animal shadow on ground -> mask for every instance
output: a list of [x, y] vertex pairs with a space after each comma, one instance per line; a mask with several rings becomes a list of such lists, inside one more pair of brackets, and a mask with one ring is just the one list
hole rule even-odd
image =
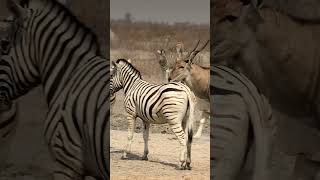
[[[176, 170], [180, 170], [180, 167], [176, 164], [163, 161], [157, 160], [150, 160], [149, 158], [148, 162], [156, 163], [161, 164], [166, 166], [170, 166], [176, 169]], [[141, 159], [141, 158], [142, 157], [136, 154], [134, 154], [131, 152], [127, 154], [127, 158], [122, 160], [133, 160], [146, 161]], [[118, 153], [123, 153], [123, 151], [121, 150], [113, 150], [115, 151], [110, 151], [110, 154], [115, 153], [120, 154]]]

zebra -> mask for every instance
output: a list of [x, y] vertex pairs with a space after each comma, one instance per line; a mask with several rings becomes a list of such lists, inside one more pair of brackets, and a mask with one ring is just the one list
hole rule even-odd
[[161, 50], [157, 50], [157, 54], [159, 55], [158, 58], [158, 62], [160, 66], [162, 72], [164, 73], [165, 79], [167, 81], [169, 77], [171, 70], [169, 66], [169, 64], [167, 58], [166, 53], [164, 49], [159, 49]]
[[[272, 139], [275, 133], [275, 122], [272, 116], [272, 110], [270, 105], [265, 97], [259, 93], [257, 89], [250, 80], [243, 75], [225, 66], [220, 66], [212, 65], [210, 75], [211, 82], [210, 86], [211, 114], [211, 129], [210, 133], [211, 145], [211, 170], [212, 168], [211, 179], [235, 180], [239, 178], [240, 171], [245, 162], [248, 155], [247, 151], [250, 147], [255, 152], [253, 174], [252, 180], [264, 180], [273, 179], [267, 177], [269, 163], [268, 161], [271, 155]], [[253, 132], [254, 142], [250, 144], [250, 126]], [[252, 144], [254, 144], [256, 148], [252, 148]]]
[[[15, 101], [11, 101], [5, 94], [1, 93], [0, 94], [0, 162], [5, 162], [8, 156], [11, 140], [16, 131], [18, 120], [17, 116], [18, 114], [18, 105]], [[3, 52], [6, 52], [9, 43], [6, 38], [1, 38], [0, 43], [0, 48], [1, 52]], [[2, 70], [0, 65], [0, 85], [1, 83], [11, 81], [7, 77], [1, 70]], [[8, 90], [6, 87], [1, 87], [1, 91], [5, 91]], [[6, 163], [1, 163], [0, 166], [0, 170], [2, 169], [5, 164]], [[1, 53], [0, 55], [0, 59], [1, 57]]]
[[144, 144], [144, 152], [142, 160], [148, 160], [148, 146], [149, 128], [150, 124], [161, 124], [168, 123], [172, 130], [179, 140], [181, 146], [180, 161], [181, 169], [191, 169], [190, 165], [191, 163], [191, 148], [193, 132], [192, 129], [194, 115], [195, 101], [195, 96], [188, 86], [178, 82], [159, 85], [152, 84], [143, 80], [139, 71], [130, 63], [124, 59], [119, 59], [115, 62], [111, 62], [114, 68], [113, 72], [111, 72], [110, 89], [111, 94], [123, 89], [125, 94], [124, 102], [126, 110], [128, 114], [127, 118], [128, 122], [128, 141], [122, 156], [123, 160], [127, 158], [127, 153], [130, 153], [136, 118], [138, 117], [142, 119], [144, 124], [144, 130], [143, 134]]
[[38, 1], [25, 1], [23, 6], [11, 0], [7, 0], [8, 8], [14, 15], [14, 21], [10, 22], [11, 26], [9, 39], [10, 45], [8, 52], [1, 55], [1, 72], [11, 81], [0, 83], [0, 93], [14, 100], [23, 95], [36, 86], [42, 85], [49, 109], [44, 124], [44, 134], [46, 142], [55, 161], [55, 167], [51, 177], [55, 180], [82, 180], [86, 176], [90, 176], [100, 180], [110, 178], [109, 156], [109, 79], [110, 68], [109, 61], [101, 55], [96, 35], [84, 25], [62, 5], [54, 0]]

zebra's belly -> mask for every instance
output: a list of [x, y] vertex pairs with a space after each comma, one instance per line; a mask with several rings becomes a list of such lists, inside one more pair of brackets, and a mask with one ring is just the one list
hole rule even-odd
[[163, 124], [167, 123], [167, 121], [162, 114], [156, 113], [152, 113], [152, 116], [147, 116], [147, 117], [144, 115], [140, 113], [138, 116], [140, 118], [145, 122], [153, 124]]

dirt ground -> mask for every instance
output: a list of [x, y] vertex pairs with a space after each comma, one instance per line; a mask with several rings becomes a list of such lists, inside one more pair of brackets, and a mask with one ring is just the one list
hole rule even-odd
[[180, 150], [180, 145], [176, 138], [171, 134], [150, 134], [149, 145], [149, 161], [144, 161], [140, 160], [143, 154], [144, 143], [143, 140], [142, 133], [134, 133], [134, 141], [132, 144], [132, 151], [127, 160], [121, 160], [123, 149], [126, 142], [127, 132], [125, 131], [121, 131], [111, 130], [110, 135], [111, 133], [111, 180], [130, 179], [166, 179], [170, 180], [189, 179], [205, 180], [210, 179], [210, 140], [209, 136], [204, 136], [199, 139], [194, 140], [192, 147], [192, 170], [179, 170], [178, 162]]

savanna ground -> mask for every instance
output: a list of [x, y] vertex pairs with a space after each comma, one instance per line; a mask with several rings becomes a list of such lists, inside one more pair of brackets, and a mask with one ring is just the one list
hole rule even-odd
[[[118, 92], [116, 102], [112, 108], [111, 115], [111, 130], [110, 134], [111, 138], [111, 179], [193, 179], [202, 180], [210, 179], [210, 151], [209, 122], [206, 121], [202, 137], [193, 141], [192, 148], [192, 171], [183, 171], [179, 170], [178, 162], [180, 150], [180, 146], [168, 125], [151, 125], [149, 140], [149, 161], [140, 161], [143, 154], [142, 121], [138, 118], [133, 141], [131, 154], [129, 156], [129, 160], [121, 160], [121, 156], [125, 145], [127, 141], [127, 126], [126, 113], [123, 104], [123, 100], [124, 96], [122, 92]], [[141, 73], [143, 79], [153, 83], [166, 83], [157, 60], [156, 50], [161, 49], [166, 49], [168, 58], [174, 58], [175, 50], [175, 44], [178, 42], [183, 42], [186, 49], [191, 50], [200, 38], [202, 43], [209, 39], [209, 25], [196, 25], [185, 23], [171, 25], [145, 22], [129, 22], [119, 20], [115, 21], [111, 21], [111, 29], [118, 35], [119, 39], [115, 42], [111, 42], [111, 60], [114, 61], [120, 58], [131, 59], [133, 64]], [[197, 61], [204, 66], [209, 66], [209, 49], [208, 46]], [[207, 109], [210, 105], [203, 101], [199, 100], [197, 105], [199, 109]], [[198, 121], [195, 119], [195, 132], [198, 127]], [[201, 117], [200, 111], [197, 111], [197, 117]]]

